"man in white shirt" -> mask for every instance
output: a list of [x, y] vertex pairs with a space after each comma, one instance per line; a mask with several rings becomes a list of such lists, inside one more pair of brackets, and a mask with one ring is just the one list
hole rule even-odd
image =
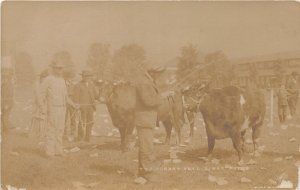
[[[39, 102], [39, 106], [41, 106], [42, 110], [48, 110], [43, 114], [47, 114], [46, 139], [45, 147], [45, 151], [47, 156], [51, 156], [58, 155], [63, 156], [63, 149], [62, 142], [64, 131], [65, 123], [66, 105], [69, 104], [77, 109], [79, 107], [73, 103], [68, 97], [66, 85], [65, 81], [62, 74], [63, 73], [64, 63], [63, 59], [59, 55], [58, 53], [54, 55], [53, 60], [51, 64], [52, 72], [50, 75], [45, 78], [41, 85], [40, 92]], [[48, 109], [43, 109], [46, 105]]]

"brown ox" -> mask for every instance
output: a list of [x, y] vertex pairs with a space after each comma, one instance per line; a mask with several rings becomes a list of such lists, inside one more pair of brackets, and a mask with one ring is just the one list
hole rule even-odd
[[252, 136], [254, 147], [254, 152], [256, 152], [257, 145], [261, 127], [262, 127], [265, 114], [265, 104], [264, 95], [258, 88], [249, 87], [245, 90], [241, 90], [240, 88], [233, 86], [229, 86], [219, 89], [208, 90], [206, 94], [202, 97], [199, 109], [202, 114], [204, 121], [207, 135], [208, 147], [208, 156], [210, 159], [215, 143], [215, 139], [231, 138], [233, 145], [237, 152], [240, 160], [242, 159], [244, 141], [244, 137], [247, 128], [252, 128]]
[[[136, 100], [136, 88], [129, 83], [123, 82], [103, 82], [97, 86], [101, 87], [100, 88], [106, 104], [114, 126], [118, 128], [121, 138], [121, 147], [123, 151], [127, 151], [133, 147], [134, 141], [133, 132], [135, 127], [134, 124], [135, 116], [134, 116]], [[175, 92], [174, 94], [170, 94], [163, 98], [162, 97], [162, 102], [158, 109], [158, 122], [161, 121], [164, 125], [167, 133], [165, 143], [169, 143], [170, 141], [171, 131], [174, 126], [177, 136], [177, 143], [181, 143], [181, 135], [180, 130], [183, 125], [183, 111], [182, 96], [180, 92]]]

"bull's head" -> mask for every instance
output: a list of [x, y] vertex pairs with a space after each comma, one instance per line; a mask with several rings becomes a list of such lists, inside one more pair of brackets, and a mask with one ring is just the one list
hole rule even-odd
[[130, 87], [130, 83], [121, 80], [113, 81], [106, 81], [98, 80], [96, 83], [99, 90], [100, 97], [103, 99], [102, 102], [107, 103], [107, 102], [111, 97], [112, 95], [118, 91], [119, 91], [125, 88], [126, 90], [129, 85]]
[[187, 110], [191, 110], [198, 111], [199, 106], [201, 103], [204, 97], [207, 93], [208, 89], [208, 86], [204, 84], [195, 84], [183, 90], [183, 98], [185, 107]]
[[96, 80], [95, 82], [96, 86], [98, 89], [98, 90], [100, 97], [100, 101], [104, 103], [105, 103], [110, 95], [110, 93], [111, 95], [113, 90], [112, 87], [113, 87], [111, 82], [109, 81], [100, 80]]

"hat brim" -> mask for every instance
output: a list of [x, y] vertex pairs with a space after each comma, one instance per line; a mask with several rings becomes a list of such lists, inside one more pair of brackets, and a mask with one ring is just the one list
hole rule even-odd
[[64, 68], [66, 66], [58, 65], [49, 65], [53, 68]]
[[157, 70], [150, 69], [149, 71], [148, 69], [148, 72], [153, 73], [161, 73], [165, 71], [165, 69]]
[[81, 76], [93, 76], [93, 74], [84, 74], [80, 73]]

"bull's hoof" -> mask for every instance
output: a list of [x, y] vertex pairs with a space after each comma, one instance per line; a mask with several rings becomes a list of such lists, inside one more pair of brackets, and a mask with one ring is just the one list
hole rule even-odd
[[208, 154], [207, 159], [207, 161], [211, 161], [212, 159], [212, 154]]
[[250, 153], [249, 149], [245, 148], [245, 147], [244, 145], [241, 149], [243, 153]]
[[124, 153], [129, 151], [126, 147], [121, 145], [121, 147], [120, 147], [122, 152]]
[[170, 139], [166, 139], [164, 143], [166, 145], [170, 145]]
[[261, 153], [257, 150], [256, 149], [253, 153], [253, 156], [256, 157], [260, 157], [261, 155]]
[[245, 166], [246, 164], [242, 158], [237, 164], [239, 165], [237, 166]]
[[190, 144], [191, 142], [191, 137], [189, 138], [185, 141], [186, 144]]
[[188, 145], [180, 143], [179, 142], [179, 147], [186, 147]]

